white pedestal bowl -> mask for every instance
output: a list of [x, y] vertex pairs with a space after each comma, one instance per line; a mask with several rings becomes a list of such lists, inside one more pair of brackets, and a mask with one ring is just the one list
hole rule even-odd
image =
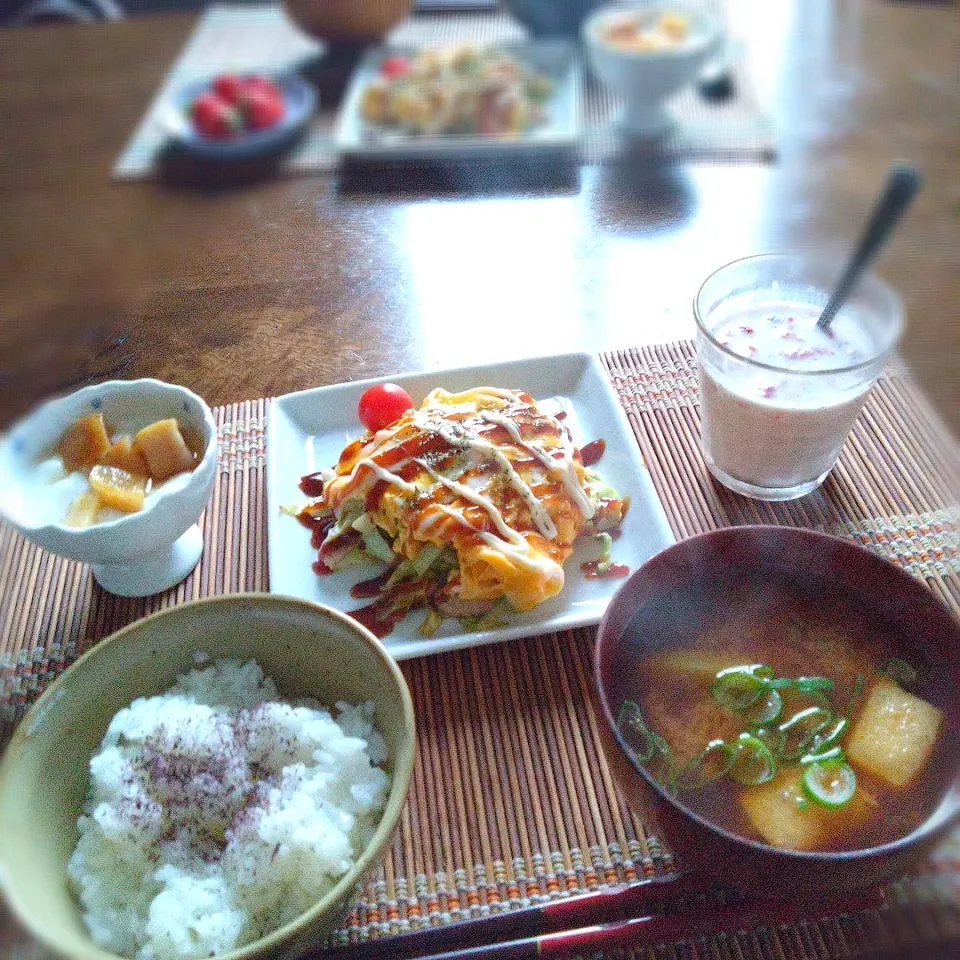
[[[96, 581], [107, 591], [124, 596], [146, 596], [166, 590], [183, 580], [197, 564], [202, 552], [202, 538], [196, 522], [207, 505], [218, 470], [218, 433], [209, 407], [201, 398], [185, 388], [155, 380], [108, 381], [47, 402], [14, 425], [0, 443], [0, 515], [28, 539], [53, 553], [90, 564]], [[147, 498], [141, 511], [79, 529], [64, 525], [62, 516], [43, 501], [43, 480], [37, 466], [50, 455], [66, 430], [82, 416], [101, 411], [106, 422], [117, 432], [133, 433], [155, 421], [173, 417], [196, 438], [202, 454], [193, 472], [175, 475]]]

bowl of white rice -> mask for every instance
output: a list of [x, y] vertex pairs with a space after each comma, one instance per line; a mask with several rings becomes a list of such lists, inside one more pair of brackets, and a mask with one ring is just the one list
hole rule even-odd
[[86, 960], [177, 960], [196, 957], [255, 958], [293, 956], [324, 942], [345, 917], [356, 888], [389, 845], [407, 794], [415, 754], [415, 727], [410, 696], [401, 671], [372, 634], [343, 613], [298, 600], [261, 594], [220, 597], [177, 606], [136, 622], [96, 645], [50, 686], [21, 723], [0, 762], [0, 887], [14, 912], [33, 935], [62, 956]]

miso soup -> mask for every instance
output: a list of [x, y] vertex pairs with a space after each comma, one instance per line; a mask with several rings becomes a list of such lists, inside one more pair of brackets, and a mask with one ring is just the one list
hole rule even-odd
[[937, 673], [902, 635], [853, 597], [812, 579], [803, 589], [785, 578], [731, 573], [727, 579], [706, 581], [643, 604], [625, 630], [619, 644], [624, 662], [614, 703], [618, 730], [632, 758], [686, 807], [731, 833], [786, 850], [829, 851], [873, 847], [905, 836], [927, 820], [948, 787], [956, 759], [955, 734], [942, 708], [950, 700], [949, 679]]

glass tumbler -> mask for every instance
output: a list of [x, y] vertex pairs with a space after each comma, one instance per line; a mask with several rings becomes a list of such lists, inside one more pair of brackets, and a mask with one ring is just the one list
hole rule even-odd
[[[863, 277], [825, 335], [814, 329], [815, 321], [826, 304], [843, 264], [838, 260], [794, 254], [773, 254], [745, 258], [720, 267], [703, 282], [694, 300], [702, 422], [702, 449], [708, 469], [719, 482], [744, 496], [773, 501], [796, 499], [816, 489], [834, 466], [850, 430], [903, 327], [902, 306], [892, 289], [872, 274]], [[810, 357], [830, 353], [820, 345], [824, 337], [855, 346], [811, 364]], [[776, 339], [792, 339], [798, 349], [787, 351]], [[755, 338], [760, 350], [738, 332], [744, 331]]]

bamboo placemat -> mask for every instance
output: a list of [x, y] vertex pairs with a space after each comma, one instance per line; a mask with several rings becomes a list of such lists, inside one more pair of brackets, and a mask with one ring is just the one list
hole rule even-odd
[[[418, 762], [398, 835], [378, 874], [362, 890], [338, 942], [351, 942], [502, 911], [639, 878], [670, 874], [678, 867], [653, 825], [629, 814], [600, 752], [592, 680], [593, 629], [582, 629], [403, 662], [418, 717]], [[711, 483], [697, 448], [699, 425], [693, 346], [682, 343], [606, 353], [600, 356], [627, 413], [677, 538], [727, 525], [762, 522], [811, 527], [849, 537], [903, 565], [960, 614], [960, 548], [955, 501], [960, 452], [904, 369], [894, 364], [877, 384], [833, 473], [820, 491], [792, 504], [759, 504], [728, 493]], [[38, 550], [4, 525], [0, 534], [0, 743], [46, 685], [94, 642], [144, 614], [204, 595], [267, 589], [264, 425], [269, 400], [259, 400], [216, 409], [222, 447], [219, 479], [202, 524], [206, 549], [198, 569], [172, 592], [143, 600], [112, 597], [93, 584], [88, 568]], [[960, 933], [960, 832], [914, 874], [887, 889], [887, 907], [847, 916], [814, 917], [798, 924], [740, 931], [664, 946], [637, 956], [817, 960], [869, 954], [879, 944], [931, 943]], [[0, 921], [0, 946], [10, 944], [9, 957], [41, 956], [39, 950]]]
[[[140, 179], [152, 176], [169, 127], [164, 121], [177, 89], [225, 70], [283, 70], [318, 57], [323, 48], [291, 25], [280, 6], [213, 6], [204, 10], [186, 46], [164, 80], [155, 99], [114, 165], [114, 179]], [[705, 101], [692, 87], [680, 93], [669, 104], [679, 120], [675, 129], [660, 141], [630, 148], [630, 157], [666, 161], [753, 162], [773, 159], [775, 148], [771, 121], [759, 107], [751, 78], [739, 57], [732, 57], [733, 96], [721, 102]], [[459, 42], [490, 44], [523, 41], [527, 31], [505, 12], [459, 12], [439, 15], [415, 15], [399, 25], [386, 39], [389, 44], [411, 46], [443, 46]], [[617, 99], [597, 84], [589, 81], [581, 90], [582, 161], [595, 162], [616, 156], [625, 145], [611, 122], [619, 105]], [[331, 140], [338, 104], [322, 103], [310, 129], [281, 165], [286, 174], [333, 171], [339, 160]], [[708, 5], [723, 17], [724, 0], [699, 0], [700, 5]]]

